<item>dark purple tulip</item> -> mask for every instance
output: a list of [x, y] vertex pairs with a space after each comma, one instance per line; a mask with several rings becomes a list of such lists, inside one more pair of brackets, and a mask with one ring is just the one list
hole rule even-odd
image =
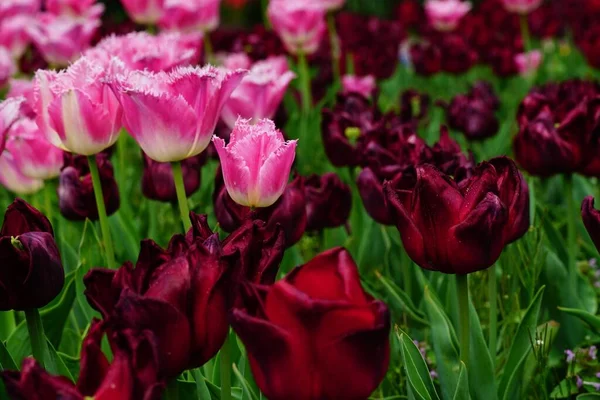
[[58, 295], [62, 289], [64, 282], [64, 273], [59, 252], [53, 235], [53, 231], [50, 223], [46, 217], [21, 199], [16, 199], [7, 209], [0, 234], [0, 289], [0, 310], [22, 310], [42, 307], [46, 305]]
[[449, 126], [453, 129], [460, 131], [470, 140], [480, 140], [488, 138], [495, 135], [498, 131], [499, 127], [499, 122], [494, 113], [498, 107], [498, 101], [489, 85], [480, 82], [477, 86], [473, 87], [469, 93], [455, 96], [446, 108], [446, 113]]
[[[65, 153], [65, 162], [59, 178], [59, 185], [58, 189], [59, 203], [61, 214], [66, 218], [70, 220], [98, 220], [98, 212], [93, 187], [92, 180], [87, 159], [85, 156], [77, 156]], [[120, 203], [120, 199], [118, 187], [115, 179], [112, 165], [109, 160], [107, 155], [99, 152], [96, 156], [107, 214], [110, 215], [114, 213], [118, 210]]]
[[442, 70], [442, 64], [443, 62], [441, 50], [434, 44], [425, 42], [423, 43], [415, 43], [410, 48], [410, 60], [415, 70], [419, 75], [428, 76], [434, 75]]
[[[142, 180], [142, 192], [144, 196], [150, 199], [165, 202], [177, 202], [177, 197], [172, 171], [171, 163], [161, 163], [150, 159], [147, 155], [143, 154], [144, 166], [144, 170]], [[189, 197], [199, 189], [201, 182], [201, 167], [204, 163], [206, 158], [205, 153], [199, 155], [182, 161], [182, 170], [186, 195]]]
[[327, 173], [322, 176], [312, 175], [304, 179], [304, 188], [306, 201], [307, 231], [318, 231], [328, 228], [332, 228], [344, 225], [347, 221], [351, 212], [352, 202], [352, 195], [350, 187], [342, 182], [338, 176], [334, 173]]

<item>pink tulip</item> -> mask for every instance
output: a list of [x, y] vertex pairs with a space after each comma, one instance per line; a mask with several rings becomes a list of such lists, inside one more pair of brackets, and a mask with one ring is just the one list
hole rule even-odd
[[505, 8], [507, 11], [520, 14], [522, 15], [526, 15], [530, 13], [539, 7], [544, 0], [502, 0]]
[[251, 207], [267, 207], [275, 203], [284, 191], [289, 178], [291, 167], [295, 157], [296, 140], [286, 141], [282, 134], [271, 120], [263, 119], [252, 125], [249, 120], [239, 119], [231, 133], [229, 144], [226, 146], [224, 140], [216, 136], [212, 139], [220, 159], [224, 182], [228, 193], [233, 200], [241, 205]]
[[12, 154], [5, 150], [0, 156], [0, 184], [4, 186], [7, 189], [13, 192], [21, 195], [34, 193], [40, 190], [45, 183], [41, 180], [29, 178], [26, 176], [19, 170]]
[[143, 32], [135, 32], [122, 36], [111, 36], [104, 39], [93, 48], [86, 52], [85, 56], [108, 66], [114, 56], [119, 58], [129, 70], [142, 70], [146, 69], [153, 72], [164, 71], [169, 71], [176, 67], [197, 64], [199, 60], [202, 43], [202, 38], [200, 34], [162, 33], [156, 36]]
[[6, 150], [12, 155], [17, 168], [22, 174], [31, 179], [44, 180], [51, 179], [59, 176], [63, 163], [63, 151], [51, 144], [40, 131], [35, 121], [27, 118], [22, 118], [13, 124], [9, 132], [9, 137], [7, 141]]
[[164, 12], [164, 6], [165, 0], [121, 0], [122, 3], [125, 9], [132, 20], [139, 24], [153, 25], [158, 23]]
[[41, 7], [41, 0], [0, 0], [0, 22], [6, 18], [21, 14], [24, 15], [32, 15], [39, 11]]
[[305, 54], [311, 54], [317, 51], [326, 28], [325, 19], [325, 9], [313, 0], [296, 0], [292, 1], [282, 0], [274, 0], [269, 3], [268, 10], [268, 16], [276, 33], [277, 33], [287, 49], [290, 53], [297, 54], [301, 52]]
[[127, 130], [136, 140], [144, 152], [152, 159], [159, 162], [169, 162], [180, 161], [197, 155], [204, 151], [210, 142], [224, 104], [243, 78], [245, 70], [227, 71], [210, 66], [202, 67], [180, 67], [169, 73], [162, 72], [154, 73], [147, 71], [129, 71], [115, 78], [111, 85], [123, 107], [123, 122]]
[[37, 114], [36, 120], [41, 130], [49, 141], [54, 145], [64, 150], [82, 155], [94, 155], [114, 144], [118, 138], [121, 127], [122, 110], [117, 99], [109, 87], [104, 81], [112, 71], [83, 57], [66, 69], [59, 72], [40, 70], [36, 73], [34, 83], [34, 109]]
[[77, 17], [83, 16], [92, 17], [98, 17], [104, 12], [104, 5], [96, 2], [95, 0], [46, 0], [46, 10], [51, 13], [57, 15], [67, 15]]
[[342, 85], [344, 94], [357, 93], [368, 99], [371, 98], [376, 88], [376, 81], [374, 75], [369, 75], [361, 77], [354, 75], [346, 75], [342, 77]]
[[319, 3], [321, 7], [328, 11], [334, 11], [340, 9], [344, 6], [345, 2], [345, 0], [312, 0]]
[[242, 69], [250, 69], [252, 65], [252, 61], [248, 55], [245, 52], [226, 54], [221, 53], [217, 54], [217, 59], [220, 65], [229, 70]]
[[21, 106], [21, 110], [23, 115], [29, 118], [35, 118], [36, 113], [33, 109], [33, 81], [26, 79], [13, 79], [15, 78], [9, 80], [9, 89], [6, 95], [6, 99], [11, 98], [23, 97], [24, 101]]
[[3, 19], [0, 23], [0, 46], [7, 48], [15, 60], [19, 59], [25, 52], [31, 41], [31, 40], [27, 32], [27, 26], [34, 22], [33, 18], [28, 15], [16, 15]]
[[282, 56], [277, 57], [271, 57], [263, 61], [256, 62], [225, 104], [221, 116], [224, 122], [231, 128], [235, 126], [238, 116], [255, 122], [260, 119], [273, 118], [282, 100], [288, 85], [295, 75], [288, 67], [287, 59]]
[[219, 10], [221, 0], [165, 0], [164, 7], [164, 13], [158, 24], [163, 29], [190, 32], [198, 31], [201, 32], [209, 32], [215, 30], [219, 24]]
[[452, 31], [457, 27], [460, 20], [471, 10], [472, 6], [470, 2], [464, 2], [460, 0], [427, 0], [425, 4], [425, 12], [429, 22], [437, 31]]
[[17, 72], [17, 68], [13, 59], [9, 51], [5, 47], [0, 47], [0, 87], [4, 86], [8, 82], [12, 75], [13, 75]]
[[36, 23], [28, 27], [27, 31], [31, 37], [35, 45], [47, 62], [59, 66], [65, 66], [79, 58], [82, 52], [89, 47], [91, 40], [97, 29], [101, 24], [98, 17], [90, 17], [76, 18], [66, 15], [56, 15], [49, 13], [43, 13], [38, 15]]
[[527, 53], [523, 53], [515, 55], [514, 60], [518, 71], [520, 75], [525, 76], [529, 75], [534, 72], [538, 69], [542, 61], [542, 53], [538, 50], [534, 50]]
[[22, 96], [15, 98], [9, 98], [1, 102], [0, 103], [0, 155], [3, 153], [10, 128], [22, 115], [22, 105], [25, 100]]

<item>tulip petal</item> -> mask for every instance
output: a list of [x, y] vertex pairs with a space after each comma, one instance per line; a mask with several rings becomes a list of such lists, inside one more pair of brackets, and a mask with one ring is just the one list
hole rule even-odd
[[95, 318], [92, 322], [87, 334], [82, 343], [79, 377], [77, 383], [77, 389], [85, 396], [93, 396], [101, 385], [109, 369], [109, 362], [101, 348], [101, 341], [105, 331], [105, 324]]
[[281, 195], [285, 189], [290, 170], [294, 160], [297, 140], [285, 141], [276, 151], [270, 153], [260, 168], [257, 184], [260, 192], [260, 200], [256, 199], [253, 204], [258, 207], [267, 207], [273, 204]]
[[251, 205], [248, 196], [249, 190], [252, 186], [250, 169], [247, 165], [245, 160], [233, 152], [230, 148], [226, 148], [224, 139], [214, 136], [213, 143], [221, 161], [221, 166], [223, 174], [223, 179], [229, 195], [236, 203], [247, 206]]
[[4, 220], [0, 232], [0, 236], [15, 236], [15, 237], [27, 232], [47, 232], [54, 236], [52, 225], [46, 216], [45, 216], [38, 210], [20, 198], [17, 198], [7, 209], [4, 215]]
[[143, 297], [160, 300], [173, 306], [184, 314], [188, 311], [188, 296], [191, 286], [190, 266], [185, 257], [179, 257], [163, 264], [152, 273], [152, 278]]
[[112, 283], [117, 271], [103, 268], [96, 268], [89, 271], [83, 278], [84, 284], [86, 288], [84, 294], [91, 306], [102, 314], [105, 318], [109, 316], [120, 296], [120, 288], [116, 290], [113, 286]]

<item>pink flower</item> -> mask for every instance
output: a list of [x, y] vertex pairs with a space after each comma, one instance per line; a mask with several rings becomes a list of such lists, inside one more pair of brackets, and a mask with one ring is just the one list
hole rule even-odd
[[131, 19], [140, 24], [152, 25], [158, 23], [164, 12], [164, 6], [165, 0], [120, 0]]
[[41, 7], [41, 0], [2, 0], [0, 3], [0, 20], [13, 16], [21, 14], [26, 15], [32, 15], [39, 11]]
[[27, 118], [22, 118], [13, 124], [10, 130], [8, 139], [6, 149], [12, 155], [16, 168], [24, 175], [29, 178], [39, 180], [45, 180], [54, 178], [59, 176], [61, 168], [63, 164], [63, 151], [51, 144], [40, 131], [35, 121]]
[[247, 120], [239, 119], [236, 124], [231, 134], [229, 143], [226, 147], [224, 140], [216, 136], [212, 139], [220, 159], [224, 182], [228, 193], [233, 200], [239, 204], [250, 207], [267, 207], [275, 203], [284, 191], [289, 178], [291, 167], [295, 157], [296, 140], [285, 141], [281, 132], [275, 128], [275, 124], [270, 120], [266, 119], [258, 121], [254, 126]]
[[301, 52], [305, 54], [311, 54], [317, 51], [326, 28], [325, 19], [325, 12], [322, 6], [312, 0], [296, 0], [292, 1], [282, 0], [274, 0], [269, 3], [268, 10], [268, 16], [275, 30], [290, 53], [297, 54]]
[[36, 120], [40, 129], [52, 144], [64, 150], [82, 155], [92, 155], [98, 153], [114, 144], [118, 138], [121, 127], [122, 110], [117, 99], [109, 87], [104, 81], [111, 71], [99, 64], [82, 57], [67, 69], [59, 72], [40, 70], [36, 73], [34, 83], [34, 109], [37, 114]]
[[248, 55], [243, 52], [236, 53], [226, 54], [220, 53], [216, 55], [220, 65], [229, 70], [240, 69], [250, 69], [252, 65], [252, 61]]
[[170, 162], [179, 161], [200, 154], [209, 144], [223, 106], [233, 91], [239, 84], [245, 74], [244, 70], [228, 71], [210, 66], [202, 67], [180, 67], [169, 73], [162, 72], [154, 73], [147, 71], [130, 71], [116, 78], [111, 85], [123, 107], [123, 122], [127, 130], [136, 140], [144, 152], [152, 159], [159, 162]]
[[11, 77], [13, 75], [17, 72], [17, 68], [13, 59], [9, 51], [5, 48], [0, 46], [0, 87], [4, 86], [8, 81]]
[[27, 79], [13, 79], [15, 78], [9, 80], [9, 89], [6, 95], [6, 99], [11, 98], [23, 97], [24, 101], [21, 106], [21, 110], [23, 115], [30, 118], [35, 118], [35, 112], [33, 109], [33, 82]]
[[189, 32], [193, 31], [208, 32], [215, 30], [219, 24], [219, 10], [221, 0], [165, 0], [165, 5], [164, 12], [158, 24], [162, 29], [184, 31]]
[[67, 15], [77, 17], [81, 16], [98, 17], [104, 12], [104, 5], [95, 2], [95, 0], [46, 0], [45, 3], [47, 12], [57, 15]]
[[37, 192], [43, 187], [44, 183], [42, 180], [28, 178], [19, 170], [12, 154], [5, 150], [0, 156], [0, 184], [4, 186], [7, 189], [18, 194], [31, 194]]
[[22, 116], [22, 105], [25, 100], [22, 96], [15, 98], [8, 98], [0, 103], [0, 155], [3, 153], [5, 146], [8, 133], [13, 124]]
[[425, 11], [429, 22], [436, 30], [443, 31], [452, 31], [457, 27], [460, 20], [471, 10], [472, 6], [470, 2], [464, 2], [460, 0], [427, 0], [425, 4]]
[[376, 81], [374, 75], [369, 75], [361, 77], [354, 75], [346, 75], [342, 77], [342, 85], [344, 94], [357, 93], [361, 95], [366, 98], [371, 98], [373, 93], [376, 88]]
[[108, 66], [114, 56], [119, 58], [129, 70], [142, 70], [146, 69], [153, 72], [169, 71], [176, 67], [197, 64], [199, 60], [202, 39], [200, 34], [162, 33], [156, 36], [143, 32], [133, 32], [123, 36], [111, 36], [104, 39], [93, 48], [86, 52], [85, 56]]
[[542, 53], [538, 50], [534, 50], [527, 53], [521, 53], [515, 55], [514, 60], [520, 75], [525, 76], [529, 75], [534, 72], [538, 69], [542, 61]]
[[334, 11], [340, 9], [344, 6], [345, 2], [345, 0], [312, 0], [320, 4], [320, 6], [324, 9], [328, 11]]
[[520, 14], [525, 15], [530, 13], [539, 7], [544, 0], [502, 0], [505, 8], [507, 11]]
[[31, 40], [27, 32], [27, 26], [34, 22], [33, 18], [28, 15], [15, 15], [1, 20], [0, 25], [0, 46], [7, 48], [15, 60], [19, 59], [24, 53], [31, 41]]
[[28, 27], [27, 31], [31, 37], [35, 45], [48, 63], [60, 66], [65, 66], [79, 58], [82, 52], [89, 47], [90, 43], [95, 32], [101, 23], [98, 17], [93, 17], [75, 18], [71, 16], [63, 15], [56, 15], [49, 13], [42, 13], [38, 15], [36, 23]]
[[282, 56], [277, 57], [271, 57], [263, 61], [256, 62], [226, 103], [221, 114], [223, 121], [232, 129], [235, 125], [238, 117], [249, 119], [253, 122], [266, 118], [271, 119], [273, 118], [282, 100], [288, 85], [295, 75], [288, 67], [287, 59]]

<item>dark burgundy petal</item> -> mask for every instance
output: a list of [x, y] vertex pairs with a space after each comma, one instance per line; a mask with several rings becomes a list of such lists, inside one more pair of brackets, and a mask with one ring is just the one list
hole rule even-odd
[[321, 177], [314, 175], [305, 179], [304, 183], [306, 203], [307, 225], [307, 230], [311, 231], [340, 226], [345, 224], [349, 217], [352, 205], [352, 194], [349, 186], [343, 183], [335, 173], [327, 173]]
[[368, 214], [377, 222], [385, 225], [389, 225], [393, 224], [392, 220], [389, 214], [386, 199], [383, 192], [383, 183], [368, 166], [359, 175], [356, 182], [364, 206]]
[[[166, 202], [177, 202], [177, 197], [173, 177], [171, 163], [162, 163], [151, 160], [147, 155], [143, 154], [144, 166], [144, 172], [142, 178], [142, 193], [149, 199]], [[183, 160], [182, 163], [182, 171], [186, 195], [189, 197], [199, 189], [201, 181], [201, 166], [206, 155], [201, 154], [197, 156]]]
[[89, 271], [83, 278], [84, 284], [86, 288], [84, 293], [88, 301], [93, 308], [97, 310], [106, 318], [112, 311], [119, 298], [121, 292], [120, 288], [115, 288], [113, 285], [113, 280], [117, 271], [103, 268], [96, 268]]
[[13, 371], [3, 371], [2, 376], [7, 391], [11, 399], [42, 400], [51, 399], [78, 400], [82, 400], [83, 396], [79, 394], [74, 385], [67, 378], [60, 376], [54, 376], [45, 371], [33, 358], [26, 358], [23, 362], [21, 372]]
[[79, 377], [77, 383], [77, 388], [82, 395], [87, 396], [94, 396], [98, 389], [102, 386], [109, 369], [110, 363], [102, 351], [101, 346], [101, 342], [105, 332], [105, 323], [95, 319], [92, 322], [87, 334], [82, 343]]
[[17, 198], [6, 210], [2, 227], [0, 231], [0, 236], [15, 236], [15, 237], [27, 232], [47, 232], [54, 236], [53, 229], [49, 220], [39, 211], [20, 198]]
[[185, 257], [179, 257], [163, 264], [154, 271], [148, 283], [148, 288], [143, 294], [144, 298], [150, 298], [162, 301], [169, 304], [184, 314], [188, 311], [188, 298], [191, 287], [191, 267]]

